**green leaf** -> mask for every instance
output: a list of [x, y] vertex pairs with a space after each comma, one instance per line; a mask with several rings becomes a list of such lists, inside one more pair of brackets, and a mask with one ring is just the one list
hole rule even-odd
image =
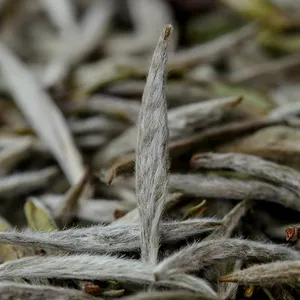
[[35, 231], [52, 231], [57, 230], [57, 227], [54, 221], [49, 212], [42, 204], [38, 199], [32, 197], [32, 198], [28, 199], [24, 206], [24, 209], [29, 228]]
[[[30, 252], [31, 255], [33, 253], [31, 249], [23, 247], [18, 245], [8, 244], [0, 244], [0, 256], [1, 260], [5, 262], [6, 261], [18, 259], [23, 257]], [[0, 231], [6, 231], [11, 229], [11, 226], [4, 218], [0, 217]]]

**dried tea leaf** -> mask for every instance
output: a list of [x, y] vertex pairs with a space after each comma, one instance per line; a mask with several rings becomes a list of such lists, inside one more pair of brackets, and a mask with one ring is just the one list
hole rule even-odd
[[186, 194], [204, 198], [214, 198], [242, 200], [244, 199], [251, 200], [258, 200], [269, 201], [281, 204], [282, 206], [291, 208], [300, 211], [300, 205], [299, 196], [295, 193], [283, 187], [274, 185], [256, 180], [247, 180], [231, 179], [218, 176], [205, 176], [198, 174], [174, 174], [170, 176], [169, 185], [169, 189], [172, 191], [180, 191]]
[[[162, 261], [156, 266], [155, 271], [157, 277], [162, 279], [167, 278], [175, 273], [190, 272], [195, 272], [209, 266], [213, 265], [217, 262], [240, 259], [244, 261], [258, 261], [263, 262], [277, 260], [293, 261], [296, 263], [300, 256], [296, 251], [280, 245], [263, 243], [248, 240], [236, 239], [228, 239], [217, 239], [209, 241], [205, 241], [188, 246], [171, 255]], [[258, 281], [254, 282], [247, 282], [247, 284], [254, 283], [258, 283]]]
[[[86, 253], [96, 253], [100, 254], [109, 253], [117, 253], [137, 251], [141, 247], [139, 222], [135, 222], [131, 224], [125, 222], [118, 224], [112, 224], [108, 226], [93, 226], [91, 227], [51, 232], [29, 232], [25, 231], [19, 232], [0, 232], [0, 241], [5, 242], [14, 243], [26, 246], [31, 245], [52, 249], [58, 249], [69, 252]], [[221, 224], [219, 220], [210, 218], [200, 218], [198, 219], [191, 219], [184, 221], [165, 222], [160, 225], [161, 237], [162, 244], [172, 244], [190, 237], [199, 235], [213, 230]]]
[[[178, 156], [184, 153], [188, 153], [194, 149], [203, 146], [217, 144], [231, 140], [239, 136], [250, 133], [265, 127], [271, 126], [278, 123], [282, 123], [283, 121], [263, 119], [252, 119], [239, 122], [234, 122], [209, 128], [194, 134], [192, 136], [173, 141], [169, 144], [170, 153], [173, 158]], [[107, 182], [111, 184], [115, 177], [131, 171], [133, 170], [132, 166], [134, 165], [134, 153], [130, 153], [125, 156], [123, 162], [123, 157], [116, 161], [107, 172], [106, 177]], [[132, 149], [131, 140], [126, 134], [121, 138], [124, 142], [122, 152], [124, 148]], [[111, 151], [106, 151], [108, 156], [112, 155], [113, 156], [120, 152], [118, 148], [114, 147], [108, 147]], [[99, 162], [103, 163], [101, 159], [103, 152], [95, 157], [95, 164], [99, 167]], [[134, 130], [131, 130], [132, 139], [134, 136]]]
[[300, 195], [300, 173], [293, 169], [292, 168], [274, 163], [253, 155], [234, 153], [226, 153], [222, 154], [212, 153], [200, 153], [193, 156], [190, 163], [193, 168], [216, 169], [230, 169], [239, 172], [252, 175], [256, 177], [261, 178], [288, 188]]
[[[194, 46], [177, 52], [173, 54], [170, 58], [170, 71], [176, 71], [182, 72], [183, 70], [191, 68], [205, 62], [206, 63], [210, 62], [215, 61], [246, 41], [248, 41], [254, 34], [257, 27], [252, 24], [242, 27], [237, 30], [226, 35], [223, 35], [213, 40], [206, 43]], [[224, 98], [224, 95], [220, 96]]]
[[5, 147], [0, 153], [0, 175], [4, 175], [9, 173], [18, 163], [28, 156], [32, 149], [32, 144], [33, 144], [31, 140], [23, 140], [25, 141], [18, 144], [19, 145], [15, 145], [12, 147]]
[[282, 75], [286, 71], [293, 68], [299, 67], [300, 63], [300, 57], [299, 53], [294, 55], [286, 56], [281, 59], [277, 59], [273, 61], [269, 61], [263, 64], [255, 65], [255, 66], [238, 71], [235, 72], [228, 77], [229, 81], [235, 84], [245, 84], [246, 82], [250, 82], [256, 80], [261, 80], [265, 77], [267, 77], [269, 81], [273, 76], [278, 76], [278, 74]]
[[100, 256], [82, 254], [84, 255], [51, 256], [45, 257], [42, 256], [25, 258], [12, 261], [0, 265], [0, 278], [4, 280], [20, 277], [31, 279], [40, 278], [38, 279], [49, 278], [95, 280], [107, 281], [108, 280], [115, 280], [126, 285], [150, 286], [153, 285], [159, 287], [167, 287], [175, 289], [179, 288], [196, 292], [200, 292], [204, 290], [213, 300], [217, 298], [216, 294], [208, 284], [204, 280], [183, 274], [175, 280], [168, 280], [159, 282], [155, 282], [152, 275], [153, 268], [150, 264], [136, 260], [130, 259], [124, 259], [106, 255]]
[[[99, 223], [109, 223], [115, 221], [115, 215], [116, 211], [124, 212], [125, 213], [137, 205], [126, 200], [118, 201], [120, 200], [95, 199], [87, 199], [80, 204], [77, 212], [76, 217], [82, 220]], [[65, 195], [59, 195], [47, 194], [40, 197], [41, 201], [50, 209], [53, 216], [57, 219], [58, 214], [59, 215], [62, 204], [65, 200]]]
[[133, 172], [134, 168], [134, 157], [135, 157], [134, 153], [130, 154], [125, 155], [116, 161], [106, 172], [106, 183], [110, 185], [115, 178], [120, 175], [123, 175], [128, 172], [131, 173]]
[[162, 300], [160, 299], [169, 300], [197, 300], [212, 299], [210, 298], [205, 298], [203, 295], [195, 293], [190, 293], [185, 291], [177, 290], [179, 291], [174, 291], [154, 292], [150, 292], [140, 293], [132, 296], [128, 296], [123, 299], [126, 300]]
[[[138, 208], [135, 208], [129, 212], [124, 216], [114, 221], [113, 224], [127, 223], [131, 224], [130, 223], [138, 222], [139, 221], [139, 217]], [[183, 195], [182, 193], [172, 193], [168, 194], [165, 204], [165, 210], [167, 210], [171, 208], [177, 204], [181, 199]]]
[[[211, 96], [209, 92], [206, 88], [192, 83], [179, 80], [169, 80], [166, 85], [166, 97], [169, 103], [169, 107], [189, 103], [197, 102], [201, 100], [209, 99]], [[111, 93], [114, 95], [125, 97], [141, 97], [144, 87], [144, 81], [140, 80], [128, 79], [129, 80], [119, 82], [109, 85], [106, 89], [107, 93]]]
[[43, 169], [36, 171], [18, 173], [8, 176], [0, 177], [0, 192], [1, 196], [5, 198], [14, 197], [45, 187], [49, 184], [50, 180], [54, 178], [58, 173], [58, 169], [55, 167], [48, 167], [50, 168]]
[[227, 238], [231, 237], [234, 231], [237, 227], [242, 217], [248, 212], [252, 205], [252, 201], [246, 201], [244, 200], [239, 203], [230, 211], [223, 217], [222, 221], [222, 225], [215, 230], [207, 237], [202, 241], [207, 241], [216, 239], [221, 238]]
[[[140, 57], [135, 58], [128, 56], [122, 56], [120, 57], [111, 57], [101, 60], [96, 63], [82, 66], [76, 71], [75, 76], [76, 86], [82, 91], [86, 92], [91, 92], [97, 88], [129, 77], [137, 77], [146, 76], [148, 69], [144, 60], [139, 58]], [[194, 67], [204, 62], [214, 61], [223, 56], [234, 48], [251, 38], [255, 31], [255, 27], [251, 24], [234, 32], [207, 43], [195, 46], [190, 49], [179, 51], [171, 56], [168, 69], [170, 72], [179, 73]]]
[[75, 73], [75, 84], [79, 92], [84, 94], [93, 92], [93, 91], [110, 83], [124, 79], [133, 76], [144, 76], [147, 72], [147, 68], [144, 62], [137, 58], [120, 56], [122, 57], [109, 57], [92, 64], [84, 65], [77, 69]]
[[136, 191], [138, 208], [140, 217], [141, 233], [141, 254], [142, 260], [156, 264], [158, 255], [158, 251], [160, 244], [160, 233], [159, 226], [163, 211], [167, 194], [168, 177], [169, 167], [169, 153], [168, 148], [169, 134], [167, 114], [167, 104], [165, 92], [165, 82], [169, 40], [173, 29], [172, 25], [167, 25], [162, 32], [153, 55], [146, 83], [143, 94], [141, 108], [137, 127], [138, 129], [136, 152], [136, 161], [135, 165], [136, 173]]
[[216, 99], [212, 99], [205, 101], [180, 106], [173, 109], [169, 111], [168, 116], [168, 121], [170, 133], [170, 139], [173, 140], [183, 135], [187, 136], [188, 135], [198, 130], [210, 126], [208, 125], [216, 124], [221, 121], [224, 116], [229, 111], [230, 111], [241, 103], [243, 98], [240, 95], [235, 97], [231, 97]]
[[227, 124], [215, 126], [212, 127], [194, 134], [189, 137], [180, 139], [180, 140], [172, 142], [170, 146], [170, 150], [173, 157], [180, 155], [184, 153], [188, 153], [196, 148], [203, 147], [208, 145], [211, 147], [219, 144], [223, 142], [224, 143], [229, 140], [233, 140], [238, 136], [242, 136], [246, 134], [249, 134], [263, 128], [282, 123], [282, 121], [273, 121], [263, 118], [256, 118], [248, 120], [233, 122]]
[[[236, 106], [240, 104], [242, 100], [242, 97], [238, 96], [236, 97], [232, 97], [217, 99], [213, 99], [197, 103], [192, 103], [187, 105], [183, 105], [172, 109], [168, 112], [168, 123], [170, 139], [176, 141], [182, 136], [188, 136], [192, 134], [196, 131], [209, 126], [210, 125], [220, 122], [223, 117]], [[95, 163], [100, 162], [103, 164], [108, 163], [123, 155], [135, 151], [135, 146], [137, 134], [137, 127], [130, 127], [119, 136], [111, 141], [103, 150], [96, 154]]]
[[[25, 248], [22, 246], [10, 244], [0, 244], [0, 260], [3, 261], [13, 260], [21, 258], [29, 254], [33, 254], [33, 251], [30, 252], [30, 249]], [[11, 225], [4, 219], [0, 216], [0, 231], [8, 231], [12, 229]]]
[[12, 228], [11, 227], [11, 226], [4, 218], [0, 217], [0, 231], [5, 231]]
[[234, 96], [238, 96], [243, 95], [243, 101], [239, 107], [240, 110], [247, 115], [254, 117], [261, 116], [265, 115], [272, 107], [271, 101], [262, 93], [256, 90], [246, 87], [239, 85], [228, 84], [217, 82], [211, 82], [209, 85], [209, 89], [215, 97]]
[[49, 148], [60, 164], [66, 176], [71, 183], [76, 183], [84, 172], [81, 156], [75, 146], [68, 128], [61, 112], [56, 106], [50, 97], [42, 88], [31, 72], [4, 44], [0, 44], [0, 65], [3, 76], [16, 103], [20, 108], [30, 123], [44, 142]]
[[70, 120], [69, 123], [70, 128], [73, 134], [80, 135], [94, 134], [96, 136], [100, 133], [101, 133], [106, 136], [110, 137], [114, 137], [116, 135], [120, 134], [126, 127], [126, 123], [116, 120], [114, 120], [104, 116], [98, 116], [96, 117], [91, 117], [84, 119], [74, 120]]
[[57, 83], [67, 75], [73, 65], [77, 63], [81, 60], [95, 48], [100, 40], [105, 36], [115, 5], [114, 1], [99, 0], [93, 2], [84, 16], [80, 25], [76, 26], [78, 24], [73, 25], [71, 29], [63, 37], [65, 41], [63, 51], [59, 51], [57, 54], [49, 64], [44, 75], [43, 81], [46, 86], [51, 86]]
[[108, 139], [106, 136], [97, 134], [91, 134], [87, 135], [76, 137], [75, 141], [77, 146], [83, 151], [93, 151], [101, 149], [107, 143]]
[[91, 170], [87, 169], [78, 183], [71, 187], [67, 192], [64, 200], [60, 207], [59, 212], [57, 216], [57, 218], [63, 221], [63, 223], [67, 223], [70, 218], [77, 214], [79, 207], [79, 203], [82, 197], [88, 193], [89, 185], [88, 186], [90, 175], [90, 171]]
[[31, 229], [35, 231], [45, 231], [47, 232], [57, 230], [57, 227], [54, 220], [53, 219], [50, 215], [50, 214], [47, 210], [37, 198], [31, 197], [26, 202], [24, 206], [24, 210], [28, 224]]
[[[300, 204], [300, 162], [297, 145], [300, 135], [299, 74], [299, 0], [44, 0], [26, 1], [0, 0], [0, 214], [12, 223], [13, 229], [0, 219], [0, 255], [9, 260], [0, 265], [0, 298], [4, 300], [75, 300], [111, 298], [144, 299], [179, 299], [236, 300], [244, 295], [245, 289], [237, 282], [219, 282], [220, 276], [243, 270], [250, 276], [253, 265], [291, 261], [276, 267], [271, 274], [268, 269], [252, 272], [253, 278], [257, 283], [245, 283], [248, 298], [268, 298], [264, 293], [266, 276], [272, 287], [265, 289], [269, 297], [292, 300], [299, 293], [300, 231], [299, 218]], [[178, 29], [172, 39], [170, 20], [174, 20]], [[249, 139], [264, 132], [263, 128], [269, 128], [259, 141]], [[283, 128], [274, 139], [271, 130], [275, 128]], [[150, 62], [158, 34], [164, 29]], [[86, 167], [97, 174], [89, 178]], [[54, 159], [58, 162], [59, 168], [50, 167]], [[236, 148], [228, 154], [226, 147]], [[25, 229], [26, 216], [30, 229]]]
[[300, 168], [300, 161], [299, 157], [300, 147], [298, 141], [300, 138], [300, 134], [299, 130], [285, 126], [273, 126], [268, 128], [262, 129], [251, 135], [220, 147], [218, 147], [218, 152], [237, 152], [251, 154], [256, 155], [280, 163], [296, 168]]
[[6, 281], [0, 283], [0, 287], [1, 299], [4, 300], [22, 299], [27, 300], [60, 300], [64, 299], [73, 300], [94, 300], [99, 299], [77, 290], [51, 286], [47, 285], [43, 285], [29, 284], [19, 283]]
[[298, 283], [300, 274], [299, 268], [300, 264], [299, 259], [294, 261], [276, 262], [265, 264], [259, 265], [255, 265], [249, 268], [244, 269], [221, 277], [220, 280], [223, 282], [236, 282], [242, 284], [254, 284], [262, 286], [271, 286], [275, 284], [283, 284], [287, 283], [291, 284]]
[[105, 297], [118, 297], [116, 298], [122, 297], [125, 293], [125, 289], [121, 289], [117, 290], [108, 290], [103, 292], [102, 295]]
[[195, 206], [194, 206], [187, 211], [183, 217], [184, 220], [189, 218], [192, 217], [200, 217], [203, 213], [205, 210], [206, 200], [203, 200], [202, 202]]
[[[239, 287], [238, 284], [234, 283], [220, 283], [219, 286], [219, 294], [222, 299], [231, 300], [235, 300], [237, 296], [238, 288]], [[231, 271], [236, 271], [241, 269], [242, 265], [242, 261], [239, 260], [238, 259], [232, 268], [232, 264], [229, 262], [228, 261], [226, 265], [231, 268]]]
[[99, 113], [107, 115], [116, 119], [120, 119], [126, 121], [130, 123], [137, 123], [140, 107], [140, 102], [136, 100], [130, 100], [123, 98], [119, 97], [115, 97], [102, 94], [98, 94], [92, 96], [85, 101], [77, 107], [77, 110], [81, 110], [94, 113]]

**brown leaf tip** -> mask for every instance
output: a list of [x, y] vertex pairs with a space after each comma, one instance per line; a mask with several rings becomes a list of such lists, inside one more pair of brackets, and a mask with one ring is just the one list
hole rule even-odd
[[236, 104], [239, 104], [243, 101], [244, 97], [243, 96], [239, 96], [236, 102]]
[[114, 215], [115, 219], [118, 219], [126, 215], [126, 212], [118, 209], [117, 208], [114, 212]]
[[217, 221], [213, 222], [209, 222], [205, 224], [205, 227], [218, 227], [223, 224], [220, 220], [219, 222]]
[[236, 281], [231, 278], [231, 274], [226, 274], [228, 275], [221, 276], [219, 280], [221, 281], [219, 282], [234, 282]]
[[232, 103], [232, 107], [234, 107], [240, 104], [243, 100], [243, 96], [240, 96], [236, 99], [237, 100]]
[[195, 154], [191, 157], [190, 162], [190, 166], [193, 170], [194, 169], [197, 167], [196, 161], [197, 163], [197, 159], [201, 157], [202, 154], [200, 153], [196, 153], [198, 154]]
[[300, 232], [299, 228], [293, 227], [289, 227], [285, 229], [286, 233], [286, 241], [292, 242], [295, 241], [300, 238]]
[[243, 100], [243, 96], [240, 96], [235, 99], [224, 104], [223, 105], [224, 108], [233, 108], [239, 105]]
[[251, 298], [253, 295], [255, 288], [254, 286], [249, 286], [251, 287], [247, 287], [244, 293], [244, 296], [247, 298]]
[[111, 185], [113, 181], [116, 176], [116, 172], [114, 171], [109, 170], [106, 175], [105, 181], [107, 185]]
[[163, 39], [166, 40], [168, 39], [170, 35], [173, 30], [173, 26], [170, 24], [166, 26], [164, 31], [164, 35]]

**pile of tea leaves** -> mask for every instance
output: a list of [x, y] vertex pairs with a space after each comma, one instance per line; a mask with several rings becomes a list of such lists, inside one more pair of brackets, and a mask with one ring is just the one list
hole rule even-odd
[[17, 0], [0, 0], [0, 300], [80, 300], [105, 299], [144, 300], [166, 299], [171, 300], [209, 299], [213, 300], [266, 299], [300, 299], [300, 1], [287, 0]]

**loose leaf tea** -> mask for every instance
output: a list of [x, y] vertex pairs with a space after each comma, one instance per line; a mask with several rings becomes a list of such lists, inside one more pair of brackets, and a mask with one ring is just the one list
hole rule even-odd
[[71, 300], [114, 299], [135, 300], [176, 299], [239, 300], [298, 299], [300, 271], [300, 196], [300, 100], [300, 41], [300, 1], [281, 0], [43, 0], [29, 1], [0, 0], [0, 298], [4, 300]]

